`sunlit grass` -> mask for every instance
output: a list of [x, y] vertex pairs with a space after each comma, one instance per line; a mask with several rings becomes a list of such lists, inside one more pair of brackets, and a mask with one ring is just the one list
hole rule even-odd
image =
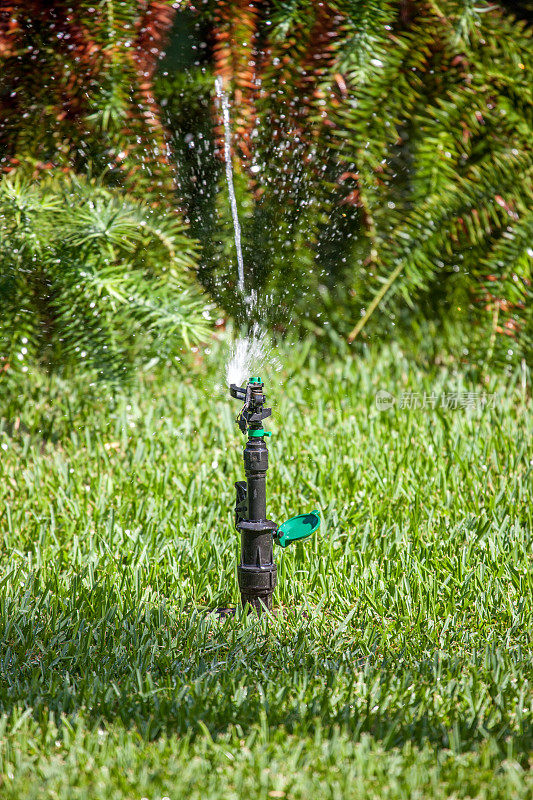
[[[396, 348], [358, 360], [323, 361], [302, 345], [283, 354], [284, 373], [273, 377], [268, 514], [276, 521], [318, 507], [324, 516], [320, 534], [310, 542], [277, 553], [279, 574], [276, 602], [283, 612], [270, 620], [241, 617], [218, 624], [204, 611], [236, 603], [237, 536], [232, 526], [233, 482], [242, 477], [241, 436], [232, 420], [237, 409], [224, 393], [222, 353], [216, 353], [188, 376], [147, 380], [133, 397], [116, 403], [95, 388], [69, 390], [54, 381], [48, 394], [30, 382], [23, 414], [12, 410], [0, 426], [2, 563], [0, 572], [0, 794], [5, 798], [248, 797], [475, 798], [532, 797], [529, 758], [532, 747], [532, 505], [531, 409], [522, 371], [479, 388], [451, 369], [422, 372]], [[398, 401], [387, 412], [376, 409], [375, 393], [388, 390]], [[417, 392], [421, 408], [399, 408], [404, 392]], [[456, 393], [466, 407], [441, 408], [442, 396]]]

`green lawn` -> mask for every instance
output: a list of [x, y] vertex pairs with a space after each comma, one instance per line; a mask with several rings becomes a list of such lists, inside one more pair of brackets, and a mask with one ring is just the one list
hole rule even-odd
[[[532, 735], [532, 415], [525, 370], [475, 386], [454, 366], [423, 371], [394, 348], [355, 359], [327, 361], [300, 345], [281, 354], [283, 369], [273, 377], [268, 513], [278, 521], [316, 507], [324, 514], [320, 534], [310, 542], [277, 553], [279, 574], [276, 602], [285, 612], [274, 619], [239, 618], [218, 624], [205, 609], [235, 603], [238, 541], [232, 525], [233, 482], [242, 477], [241, 436], [233, 420], [239, 405], [225, 397], [222, 351], [216, 348], [186, 377], [147, 378], [131, 398], [116, 402], [96, 386], [30, 383], [0, 426], [0, 712], [0, 797], [11, 798], [180, 798], [210, 800], [232, 798], [533, 798]], [[376, 409], [375, 391], [389, 390], [398, 402], [388, 411]], [[407, 408], [416, 400], [406, 392], [426, 393], [426, 408]], [[19, 418], [12, 409], [26, 405]]]

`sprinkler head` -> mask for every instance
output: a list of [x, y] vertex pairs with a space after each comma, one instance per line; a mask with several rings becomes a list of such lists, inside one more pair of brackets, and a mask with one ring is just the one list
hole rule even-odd
[[266, 396], [263, 391], [264, 385], [260, 377], [251, 377], [245, 387], [239, 387], [235, 384], [231, 384], [230, 389], [230, 394], [233, 398], [243, 401], [243, 406], [236, 419], [238, 425], [243, 434], [249, 433], [252, 436], [264, 435], [264, 430], [262, 434], [258, 432], [263, 430], [262, 421], [271, 415], [273, 409], [264, 407], [266, 400]]

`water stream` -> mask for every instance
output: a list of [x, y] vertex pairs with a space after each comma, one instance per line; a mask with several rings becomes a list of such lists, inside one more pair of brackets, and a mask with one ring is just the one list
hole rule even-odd
[[242, 253], [241, 238], [241, 230], [239, 221], [237, 204], [234, 186], [231, 150], [231, 128], [229, 104], [229, 99], [227, 94], [224, 89], [222, 79], [217, 75], [215, 82], [217, 96], [221, 104], [223, 118], [224, 134], [224, 148], [225, 168], [233, 222], [238, 271], [238, 288], [243, 298], [245, 289], [244, 280], [244, 265]]
[[[251, 374], [260, 374], [267, 363], [276, 369], [280, 368], [279, 362], [274, 356], [272, 347], [269, 342], [266, 331], [255, 321], [246, 336], [237, 338], [230, 352], [226, 366], [226, 381], [229, 386], [232, 382], [240, 386]], [[241, 240], [241, 229], [239, 221], [237, 203], [234, 186], [231, 150], [231, 126], [229, 100], [221, 78], [216, 77], [216, 91], [222, 110], [224, 133], [224, 152], [226, 177], [233, 221], [238, 269], [238, 289], [249, 312], [256, 306], [257, 292], [251, 287], [249, 294], [245, 296], [244, 267]]]

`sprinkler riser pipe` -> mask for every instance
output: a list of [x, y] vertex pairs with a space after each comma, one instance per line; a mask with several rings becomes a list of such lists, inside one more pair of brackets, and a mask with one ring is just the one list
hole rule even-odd
[[248, 513], [248, 519], [251, 521], [262, 521], [266, 519], [266, 475], [268, 468], [268, 450], [263, 439], [259, 438], [249, 438], [243, 453], [244, 466], [247, 483]]

